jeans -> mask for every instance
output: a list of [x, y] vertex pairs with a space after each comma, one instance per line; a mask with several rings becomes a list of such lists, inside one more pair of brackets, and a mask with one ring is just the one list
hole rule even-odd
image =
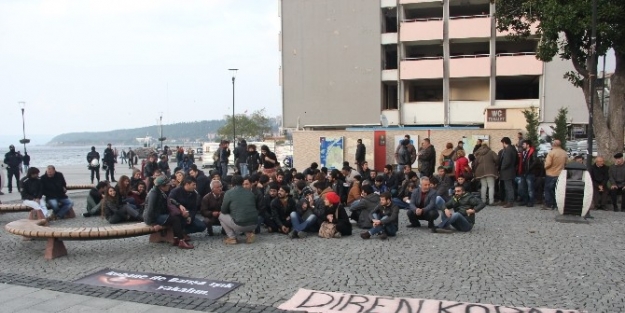
[[461, 213], [455, 212], [449, 218], [443, 213], [441, 216], [442, 220], [441, 224], [439, 224], [438, 228], [446, 228], [452, 226], [457, 230], [463, 232], [470, 232], [473, 226]]
[[481, 187], [481, 198], [484, 203], [487, 203], [486, 195], [488, 190], [488, 198], [489, 204], [493, 204], [495, 201], [495, 177], [485, 177], [480, 179]]
[[73, 202], [68, 198], [64, 198], [66, 199], [47, 199], [47, 202], [51, 207], [55, 215], [60, 218], [63, 219], [69, 211], [73, 206]]
[[293, 226], [293, 230], [300, 232], [306, 231], [310, 226], [315, 225], [317, 219], [315, 215], [311, 214], [306, 220], [302, 220], [301, 216], [296, 212], [292, 212], [290, 215], [291, 219], [291, 222]]
[[555, 196], [555, 190], [558, 178], [559, 177], [549, 176], [545, 176], [544, 200], [545, 207], [546, 206], [550, 208], [556, 208], [557, 206]]
[[243, 177], [245, 177], [249, 175], [249, 170], [248, 172], [247, 164], [245, 163], [240, 163], [239, 165], [240, 175]]
[[219, 219], [221, 223], [222, 227], [225, 231], [228, 238], [236, 238], [236, 235], [243, 232], [250, 232], [254, 231], [257, 225], [244, 226], [237, 225], [229, 214], [220, 214]]
[[535, 203], [535, 196], [534, 192], [535, 184], [535, 176], [532, 174], [527, 174], [523, 176], [519, 176], [516, 178], [518, 187], [518, 192], [520, 199], [521, 197], [521, 202], [529, 206], [533, 206]]
[[[374, 235], [379, 233], [384, 232], [389, 236], [395, 236], [398, 230], [398, 225], [395, 223], [390, 223], [388, 224], [383, 224], [374, 227], [369, 230], [370, 235]], [[388, 219], [388, 215], [381, 218], [379, 218], [379, 214], [375, 213], [372, 215], [374, 219], [377, 219], [381, 221]]]
[[194, 218], [193, 218], [190, 224], [186, 224], [186, 219], [184, 219], [185, 221], [184, 232], [187, 234], [197, 233], [205, 231], [207, 227], [203, 220], [198, 217]]
[[18, 191], [20, 191], [20, 187], [19, 183], [20, 177], [20, 171], [19, 166], [16, 168], [8, 168], [7, 171], [8, 184], [7, 185], [9, 192], [12, 192], [12, 179], [14, 176], [16, 180], [15, 183], [16, 186]]
[[514, 186], [514, 181], [515, 180], [512, 179], [508, 180], [503, 180], [505, 192], [505, 198], [506, 196], [505, 202], [512, 205], [514, 204], [515, 195]]
[[226, 163], [220, 163], [221, 176], [222, 178], [227, 176], [228, 170], [228, 164]]
[[400, 209], [409, 209], [410, 205], [401, 199], [399, 198], [393, 198], [392, 201], [392, 203], [398, 207]]
[[48, 210], [45, 201], [46, 200], [40, 199], [39, 203], [32, 200], [24, 200], [23, 204], [36, 210], [41, 210], [45, 217], [46, 216], [47, 218], [48, 214]]

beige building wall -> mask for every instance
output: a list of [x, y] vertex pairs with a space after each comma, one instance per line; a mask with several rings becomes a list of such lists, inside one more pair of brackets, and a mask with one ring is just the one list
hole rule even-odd
[[[293, 134], [293, 151], [294, 167], [301, 171], [308, 167], [310, 163], [315, 162], [319, 163], [320, 145], [320, 137], [344, 137], [344, 161], [349, 161], [351, 166], [354, 164], [357, 139], [362, 139], [367, 149], [366, 159], [372, 168], [375, 164], [374, 153], [374, 130], [368, 130], [366, 131], [295, 131]], [[509, 137], [514, 141], [518, 132], [524, 130], [520, 128], [514, 129], [506, 129], [444, 130], [431, 130], [429, 135], [432, 143], [435, 147], [438, 155], [444, 148], [447, 142], [451, 142], [455, 146], [458, 141], [462, 140], [463, 136], [470, 138], [474, 135], [489, 135], [491, 143], [491, 147], [495, 152], [501, 149], [500, 139], [504, 137]], [[428, 136], [428, 130], [394, 129], [390, 130], [386, 128], [386, 157], [385, 164], [395, 164], [394, 153], [396, 148], [394, 144], [394, 140], [395, 136], [403, 136], [408, 133], [411, 137], [418, 136], [420, 141]]]
[[450, 82], [450, 101], [490, 101], [490, 88], [489, 79], [476, 79], [474, 80], [464, 80], [460, 81], [452, 80]]

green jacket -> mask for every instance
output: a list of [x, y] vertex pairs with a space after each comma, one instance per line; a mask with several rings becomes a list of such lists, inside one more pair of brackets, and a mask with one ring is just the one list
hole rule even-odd
[[459, 197], [454, 196], [444, 205], [448, 209], [452, 209], [457, 212], [463, 215], [471, 224], [475, 224], [475, 214], [469, 215], [465, 212], [470, 209], [474, 209], [476, 213], [481, 211], [485, 207], [485, 203], [482, 202], [480, 198], [474, 196], [470, 193], [466, 192]]
[[240, 186], [236, 186], [225, 193], [221, 209], [221, 213], [230, 215], [235, 223], [240, 226], [249, 226], [256, 225], [258, 220], [258, 212], [256, 208], [256, 202], [254, 194], [250, 191]]

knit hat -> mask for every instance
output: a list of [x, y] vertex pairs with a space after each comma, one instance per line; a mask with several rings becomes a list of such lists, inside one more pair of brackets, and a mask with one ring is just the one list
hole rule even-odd
[[614, 158], [617, 159], [623, 158], [623, 153], [618, 153], [614, 155]]
[[339, 203], [340, 201], [340, 197], [334, 192], [330, 192], [326, 194], [325, 195], [326, 199], [332, 204], [335, 205]]
[[312, 188], [308, 186], [306, 186], [302, 191], [302, 197], [305, 197], [309, 195], [314, 194], [314, 192]]
[[158, 187], [168, 184], [171, 180], [166, 175], [162, 175], [158, 177], [154, 180], [154, 185]]

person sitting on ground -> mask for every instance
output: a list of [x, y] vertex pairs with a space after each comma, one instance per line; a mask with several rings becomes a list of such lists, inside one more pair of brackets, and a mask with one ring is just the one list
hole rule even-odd
[[102, 201], [101, 208], [101, 216], [107, 220], [111, 224], [116, 224], [129, 221], [141, 221], [142, 219], [138, 211], [128, 204], [119, 204], [117, 194], [116, 188], [109, 186], [105, 195]]
[[155, 178], [155, 169], [159, 169], [157, 161], [157, 155], [154, 153], [150, 153], [147, 158], [146, 162], [142, 170], [143, 170], [143, 176], [146, 180], [146, 184], [149, 189], [152, 185], [153, 179], [154, 176]]
[[35, 210], [40, 210], [43, 214], [44, 217], [48, 218], [50, 214], [46, 206], [45, 200], [43, 198], [43, 191], [41, 181], [39, 177], [40, 170], [35, 167], [31, 167], [27, 169], [27, 174], [20, 180], [19, 184], [21, 187], [21, 195], [23, 202], [23, 204]]
[[268, 233], [279, 231], [277, 222], [273, 220], [271, 209], [272, 202], [278, 197], [278, 193], [279, 187], [273, 182], [268, 184], [267, 193], [263, 195], [263, 200], [259, 209], [259, 213], [263, 220], [263, 223], [267, 229]]
[[371, 177], [370, 176], [371, 169], [370, 169], [367, 161], [363, 161], [365, 162], [361, 163], [362, 168], [360, 172], [360, 173], [363, 178], [363, 180], [367, 180]]
[[107, 181], [100, 181], [95, 187], [90, 189], [87, 200], [86, 212], [83, 213], [83, 217], [87, 217], [96, 216], [101, 214], [101, 202], [111, 184]]
[[395, 204], [398, 208], [403, 209], [409, 209], [410, 207], [410, 199], [413, 192], [417, 187], [416, 183], [412, 181], [410, 181], [407, 186], [405, 190], [396, 197], [393, 198], [393, 204]]
[[384, 183], [384, 177], [381, 175], [380, 175], [376, 177], [375, 180], [374, 184], [372, 186], [374, 190], [374, 192], [378, 194], [379, 195], [383, 193], [388, 191], [388, 189], [386, 185]]
[[343, 176], [341, 172], [336, 169], [333, 169], [330, 174], [330, 180], [331, 186], [334, 192], [340, 197], [341, 201], [341, 203], [345, 203], [347, 200], [347, 195], [349, 190], [349, 186], [345, 181]]
[[[210, 186], [211, 192], [202, 198], [201, 203], [200, 213], [204, 218], [204, 222], [207, 228], [207, 236], [214, 236], [213, 226], [220, 225], [218, 217], [219, 218], [221, 207], [223, 203], [223, 194], [222, 185], [220, 181], [211, 181]], [[225, 233], [222, 227], [222, 233], [225, 234]]]
[[285, 234], [289, 234], [290, 230], [292, 226], [291, 217], [291, 213], [295, 211], [296, 207], [296, 201], [290, 197], [290, 189], [287, 185], [280, 187], [277, 193], [277, 198], [272, 200], [270, 205], [271, 209], [271, 213], [272, 219], [276, 224], [278, 232]]
[[451, 198], [450, 193], [451, 195], [454, 185], [453, 179], [449, 174], [448, 176], [445, 169], [442, 165], [437, 168], [437, 174], [433, 175], [438, 181], [436, 189], [437, 195], [441, 197], [446, 201], [447, 201]]
[[395, 236], [398, 230], [398, 218], [399, 208], [392, 203], [392, 196], [388, 191], [380, 195], [380, 201], [378, 206], [371, 212], [370, 217], [373, 223], [373, 228], [360, 234], [362, 239], [369, 239], [374, 235], [379, 235], [380, 240], [384, 240], [391, 236]]
[[[388, 192], [391, 192], [392, 196], [397, 194], [400, 183], [396, 173], [393, 172], [393, 168], [392, 165], [388, 164], [384, 167], [382, 176], [384, 179], [384, 184], [386, 187]], [[383, 192], [385, 191], [380, 191]]]
[[200, 199], [207, 195], [211, 190], [210, 185], [211, 181], [204, 173], [204, 172], [199, 169], [196, 164], [192, 164], [189, 171], [189, 176], [195, 178], [197, 186], [197, 190], [196, 190], [199, 195]]
[[452, 232], [451, 226], [457, 230], [463, 232], [470, 232], [475, 223], [475, 217], [476, 213], [481, 211], [485, 206], [479, 197], [474, 196], [466, 191], [462, 185], [454, 187], [454, 197], [446, 203], [445, 206], [444, 214], [441, 215], [442, 221], [437, 227], [431, 229], [433, 233], [447, 233]]
[[416, 186], [418, 180], [418, 176], [415, 172], [411, 171], [406, 174], [406, 178], [399, 189], [397, 195], [393, 199], [393, 203], [401, 209], [409, 209], [409, 204], [408, 206], [409, 201], [404, 201], [405, 197], [409, 200], [412, 194], [408, 187], [411, 183], [414, 186]]
[[331, 191], [326, 194], [323, 199], [324, 203], [324, 213], [323, 222], [327, 222], [329, 223], [336, 224], [336, 229], [337, 231], [334, 237], [339, 238], [343, 236], [348, 236], [352, 234], [352, 226], [350, 222], [346, 212], [343, 206], [340, 202], [340, 197], [335, 193]]
[[348, 193], [346, 204], [348, 207], [358, 203], [357, 202], [360, 200], [362, 191], [361, 188], [361, 183], [362, 177], [359, 175], [355, 175], [353, 179], [353, 181]]
[[132, 190], [136, 190], [139, 183], [139, 182], [143, 182], [145, 183], [144, 179], [142, 179], [141, 175], [141, 171], [137, 169], [133, 169], [132, 174], [132, 175], [130, 178], [130, 186]]
[[457, 180], [454, 186], [463, 186], [464, 190], [469, 193], [473, 193], [472, 188], [470, 182], [467, 181], [464, 175], [462, 175], [457, 177]]
[[135, 205], [140, 213], [142, 215], [144, 208], [145, 201], [147, 196], [147, 189], [145, 183], [146, 182], [140, 181], [135, 190], [132, 190], [129, 196], [131, 198], [134, 200]]
[[350, 218], [357, 222], [357, 227], [364, 229], [368, 229], [372, 227], [372, 222], [370, 218], [370, 214], [373, 210], [380, 202], [380, 196], [376, 193], [371, 185], [366, 185], [362, 187], [362, 196], [361, 201], [354, 205], [349, 208], [350, 212]]
[[225, 180], [222, 179], [222, 177], [219, 172], [215, 171], [211, 172], [211, 181], [215, 181], [216, 180], [221, 182], [222, 184], [222, 189], [225, 193], [229, 188], [229, 187]]
[[67, 190], [67, 185], [63, 175], [61, 172], [57, 172], [53, 165], [49, 165], [45, 174], [41, 176], [42, 192], [46, 199], [47, 204], [51, 207], [55, 218], [61, 219], [65, 219], [67, 215], [73, 207], [73, 201], [69, 199], [66, 194]]
[[311, 204], [314, 201], [312, 189], [307, 189], [302, 196], [302, 198], [297, 202], [296, 206], [295, 211], [291, 212], [290, 217], [291, 222], [293, 226], [293, 230], [288, 234], [291, 239], [299, 238], [303, 238], [306, 236], [306, 232], [316, 232], [316, 222], [317, 218], [313, 211]]
[[182, 185], [172, 190], [169, 194], [169, 202], [179, 208], [180, 212], [184, 212], [185, 211], [189, 213], [187, 219], [186, 225], [184, 227], [184, 231], [187, 235], [185, 238], [186, 241], [190, 241], [189, 234], [201, 232], [207, 229], [202, 218], [196, 217], [196, 216], [200, 208], [199, 206], [200, 202], [199, 196], [196, 191], [196, 181], [191, 177], [186, 177], [183, 182]]
[[344, 166], [341, 171], [343, 176], [345, 177], [345, 182], [349, 184], [351, 184], [354, 180], [356, 175], [360, 175], [357, 171], [349, 166]]
[[170, 180], [167, 176], [163, 175], [158, 177], [154, 181], [154, 188], [151, 189], [147, 197], [147, 204], [143, 215], [145, 224], [153, 226], [155, 230], [159, 231], [163, 229], [163, 226], [171, 227], [174, 235], [174, 240], [173, 245], [183, 249], [193, 249], [194, 247], [185, 240], [185, 235], [183, 231], [183, 223], [186, 223], [186, 217], [188, 217], [188, 212], [182, 212], [182, 214], [171, 214], [168, 207], [168, 194], [171, 187]]
[[246, 235], [246, 243], [250, 244], [255, 241], [255, 236], [254, 231], [257, 225], [258, 215], [256, 207], [254, 194], [249, 190], [243, 188], [243, 178], [239, 175], [233, 175], [232, 180], [233, 188], [225, 193], [220, 215], [219, 220], [226, 233], [227, 237], [223, 242], [230, 245], [237, 244], [237, 234], [244, 232]]
[[437, 196], [437, 191], [431, 188], [431, 182], [429, 178], [424, 176], [420, 180], [420, 186], [412, 192], [410, 203], [410, 208], [407, 213], [410, 223], [408, 226], [413, 228], [417, 227], [421, 227], [420, 220], [429, 222], [427, 227], [431, 229], [435, 227], [434, 221], [439, 217], [439, 208], [441, 211], [444, 207], [444, 200], [440, 197]]

